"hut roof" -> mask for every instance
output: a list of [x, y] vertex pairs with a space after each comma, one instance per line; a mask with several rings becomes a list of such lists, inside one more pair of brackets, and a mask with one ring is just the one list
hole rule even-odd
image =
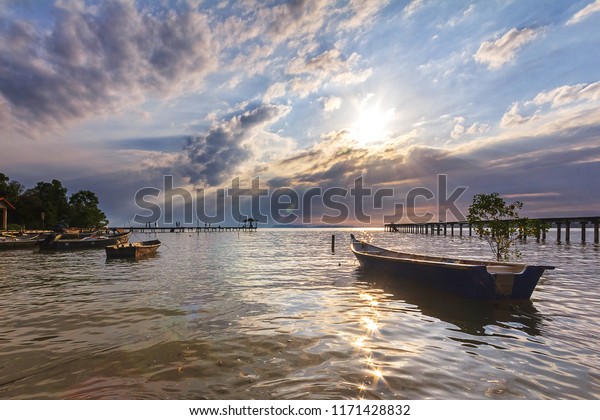
[[15, 210], [15, 206], [9, 201], [5, 198], [7, 197], [1, 197], [0, 195], [0, 204], [5, 203], [6, 203], [6, 207], [9, 207]]

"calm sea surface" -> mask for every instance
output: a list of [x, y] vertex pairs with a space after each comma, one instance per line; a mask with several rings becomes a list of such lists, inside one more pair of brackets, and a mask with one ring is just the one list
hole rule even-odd
[[[363, 273], [348, 248], [350, 229], [261, 229], [253, 233], [170, 233], [157, 236], [163, 243], [156, 257], [137, 262], [107, 261], [103, 250], [43, 254], [29, 250], [0, 252], [0, 398], [10, 399], [408, 399], [600, 399], [600, 248], [589, 244], [556, 245], [550, 237], [546, 245], [529, 241], [522, 250], [525, 261], [557, 265], [557, 269], [544, 274], [530, 302], [483, 303], [406, 287]], [[478, 238], [443, 237], [353, 230], [378, 245], [421, 253], [489, 258], [490, 252]], [[335, 255], [330, 248], [332, 233], [337, 239]], [[155, 238], [149, 234], [139, 234], [131, 240]]]

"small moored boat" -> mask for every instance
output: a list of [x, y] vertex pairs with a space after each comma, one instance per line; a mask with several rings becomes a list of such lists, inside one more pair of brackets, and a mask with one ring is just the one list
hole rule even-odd
[[26, 235], [11, 237], [0, 236], [0, 250], [13, 250], [18, 249], [33, 248], [37, 243], [39, 235], [36, 234], [32, 235]]
[[154, 255], [161, 244], [160, 240], [152, 240], [148, 241], [129, 243], [124, 243], [105, 247], [107, 259], [120, 258], [129, 258], [136, 259], [148, 256]]
[[114, 245], [127, 242], [131, 234], [131, 230], [127, 232], [115, 232], [110, 234], [104, 235], [81, 236], [68, 234], [54, 234], [48, 235], [44, 240], [36, 242], [40, 250], [79, 250], [86, 249], [103, 248], [110, 245]]
[[366, 270], [380, 271], [392, 275], [396, 278], [410, 280], [450, 292], [481, 299], [529, 299], [541, 276], [545, 270], [553, 270], [554, 266], [540, 265], [526, 265], [526, 264], [456, 258], [449, 258], [420, 255], [398, 252], [377, 247], [368, 243], [357, 240], [351, 233], [351, 249], [361, 265]]

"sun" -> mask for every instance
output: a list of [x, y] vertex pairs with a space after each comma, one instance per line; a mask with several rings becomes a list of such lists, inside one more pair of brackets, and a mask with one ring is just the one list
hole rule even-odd
[[362, 144], [372, 143], [383, 140], [386, 138], [389, 132], [388, 125], [393, 110], [382, 111], [377, 107], [370, 107], [368, 108], [359, 110], [358, 117], [352, 127], [352, 131], [357, 141]]

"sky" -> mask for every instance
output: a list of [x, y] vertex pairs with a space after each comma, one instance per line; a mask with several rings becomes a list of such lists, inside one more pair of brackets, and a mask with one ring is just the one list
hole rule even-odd
[[[357, 188], [356, 180], [373, 192], [384, 189], [379, 198], [363, 198], [373, 226], [413, 212], [451, 221], [455, 215], [439, 208], [439, 199], [462, 187], [465, 191], [454, 203], [464, 213], [474, 194], [498, 192], [508, 201], [524, 201], [523, 214], [535, 217], [599, 215], [600, 211], [600, 7], [600, 0], [550, 1], [439, 1], [427, 0], [383, 1], [225, 1], [70, 1], [0, 0], [0, 171], [29, 188], [39, 181], [61, 180], [71, 194], [81, 189], [95, 191], [112, 225], [123, 225], [149, 210], [133, 199], [142, 188], [159, 189], [147, 202], [165, 203], [167, 176], [172, 187], [191, 191], [195, 205], [199, 189], [209, 198], [234, 187], [249, 188], [256, 179], [267, 192], [260, 205], [283, 193], [284, 215], [297, 215], [295, 222], [323, 223], [323, 214], [340, 214], [317, 199], [310, 216], [301, 204], [307, 191]], [[174, 219], [185, 220], [181, 197], [174, 197]], [[356, 208], [352, 204], [345, 224], [357, 223]], [[357, 204], [349, 194], [332, 200]], [[288, 189], [300, 196], [300, 204], [293, 202]], [[241, 199], [247, 216], [250, 198]], [[446, 175], [446, 185], [439, 186], [439, 175]]]

